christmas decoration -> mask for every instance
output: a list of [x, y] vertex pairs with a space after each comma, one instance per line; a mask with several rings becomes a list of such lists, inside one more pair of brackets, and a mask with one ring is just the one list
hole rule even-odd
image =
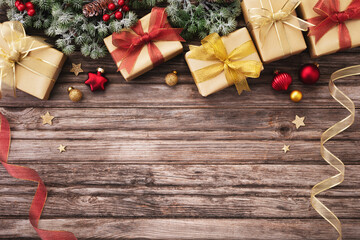
[[[172, 28], [167, 21], [167, 16], [164, 8], [153, 7], [151, 13], [140, 19], [136, 25], [131, 29], [125, 29], [119, 33], [115, 33], [111, 36], [104, 39], [105, 43], [125, 80], [129, 81], [146, 72], [152, 69], [153, 67], [182, 53], [183, 49], [182, 45], [180, 41], [184, 41], [180, 36], [181, 29]], [[146, 51], [142, 51], [144, 47]]]
[[301, 2], [300, 0], [260, 0], [256, 1], [252, 0], [243, 0], [241, 4], [243, 9], [245, 21], [251, 26], [251, 33], [260, 55], [264, 63], [269, 63], [301, 52], [306, 49], [306, 46], [302, 31], [307, 31], [309, 26], [313, 25], [297, 17], [294, 11]]
[[[329, 83], [329, 88], [331, 96], [351, 113], [350, 115], [335, 124], [324, 132], [321, 136], [321, 145], [320, 149], [321, 155], [326, 162], [338, 172], [337, 174], [320, 182], [313, 187], [311, 191], [311, 203], [314, 209], [327, 221], [332, 225], [339, 234], [338, 240], [342, 240], [342, 230], [341, 223], [337, 216], [318, 199], [317, 195], [342, 183], [345, 176], [345, 166], [343, 162], [326, 148], [325, 144], [335, 136], [349, 128], [354, 123], [355, 117], [355, 106], [353, 101], [346, 95], [342, 91], [338, 89], [334, 82], [340, 79], [356, 75], [360, 75], [360, 65], [357, 65], [339, 70], [331, 75]], [[341, 205], [345, 205], [342, 202]]]
[[0, 95], [15, 95], [16, 88], [34, 96], [40, 99], [48, 99], [51, 91], [65, 61], [65, 55], [35, 38], [27, 36], [21, 22], [5, 22], [0, 25], [0, 48], [2, 51], [0, 58], [1, 63], [0, 70], [0, 84], [2, 93]]
[[[202, 45], [198, 47], [194, 46], [191, 49], [185, 56], [186, 61], [189, 67], [200, 94], [204, 97], [230, 86], [235, 85], [239, 94], [241, 94], [243, 90], [250, 91], [246, 78], [258, 78], [263, 67], [254, 45], [246, 28], [242, 28], [222, 38], [216, 33], [211, 34], [201, 41]], [[232, 52], [227, 52], [228, 50]]]
[[178, 82], [178, 80], [177, 71], [173, 71], [172, 73], [168, 73], [165, 77], [165, 81], [167, 85], [172, 86], [176, 85]]
[[273, 78], [272, 87], [274, 90], [279, 91], [287, 90], [290, 85], [292, 82], [292, 78], [290, 74], [288, 73], [275, 71], [275, 74]]
[[294, 123], [296, 127], [296, 129], [298, 129], [302, 126], [305, 126], [304, 119], [305, 121], [305, 117], [300, 117], [297, 115], [296, 114], [295, 120], [292, 121], [293, 125]]
[[301, 101], [303, 96], [302, 92], [298, 90], [295, 90], [291, 92], [290, 95], [290, 99], [294, 102], [296, 103]]
[[28, 15], [30, 16], [34, 16], [36, 12], [34, 8], [34, 7], [33, 3], [29, 1], [24, 4], [24, 2], [20, 0], [16, 0], [14, 4], [14, 5], [20, 12], [24, 12], [26, 10]]
[[305, 19], [314, 24], [314, 27], [311, 27], [309, 33], [309, 45], [311, 56], [315, 58], [324, 55], [333, 53], [343, 49], [360, 46], [360, 38], [358, 38], [358, 30], [360, 27], [360, 1], [356, 0], [322, 0], [318, 1], [310, 0], [303, 0], [300, 9], [302, 14]]
[[81, 101], [82, 97], [83, 97], [83, 95], [81, 91], [72, 87], [69, 87], [68, 90], [70, 100], [74, 102], [78, 102]]
[[41, 116], [42, 120], [43, 120], [42, 124], [44, 125], [49, 124], [47, 125], [52, 125], [52, 121], [54, 118], [54, 116], [51, 116], [49, 112], [45, 113], [47, 114]]
[[[110, 19], [113, 14], [117, 20], [118, 18], [118, 20], [123, 18], [123, 12], [125, 12], [129, 11], [129, 7], [126, 4], [124, 0], [96, 0], [83, 6], [83, 12], [84, 16], [89, 17], [97, 16], [99, 15], [103, 15], [102, 19], [106, 22], [110, 20]], [[112, 11], [112, 13], [106, 13], [107, 11], [108, 10]]]
[[299, 77], [301, 81], [305, 84], [312, 84], [316, 83], [319, 79], [320, 78], [320, 74], [319, 65], [315, 64], [306, 64], [302, 66], [299, 71]]
[[85, 82], [85, 84], [89, 85], [91, 89], [91, 91], [95, 91], [99, 89], [104, 90], [105, 90], [104, 84], [109, 81], [104, 77], [101, 75], [104, 73], [104, 69], [98, 67], [96, 75], [95, 73], [88, 73], [88, 78]]
[[63, 146], [61, 143], [60, 146], [56, 149], [58, 149], [60, 153], [65, 152], [66, 152], [66, 146]]
[[167, 7], [167, 11], [171, 24], [176, 27], [183, 28], [184, 30], [181, 35], [185, 39], [189, 40], [194, 38], [198, 38], [202, 39], [211, 33], [218, 33], [222, 35], [227, 35], [236, 29], [237, 24], [236, 17], [240, 15], [241, 11], [240, 5], [240, 1], [218, 3], [201, 0], [195, 4], [190, 0], [168, 0], [169, 6]]
[[0, 5], [4, 4], [8, 6], [7, 15], [10, 20], [20, 21], [27, 28], [43, 29], [47, 36], [56, 37], [55, 45], [67, 55], [73, 53], [77, 45], [84, 56], [88, 56], [95, 59], [105, 56], [107, 52], [103, 42], [103, 38], [114, 32], [118, 32], [123, 28], [130, 28], [137, 20], [136, 14], [131, 11], [124, 13], [122, 20], [111, 19], [107, 22], [101, 21], [101, 17], [86, 18], [82, 12], [83, 0], [31, 0], [36, 7], [36, 14], [31, 17], [26, 14], [20, 12], [14, 5], [14, 0], [0, 0]]
[[84, 71], [83, 70], [81, 67], [81, 63], [77, 64], [72, 63], [72, 67], [70, 71], [71, 72], [73, 72], [76, 76], [80, 75], [78, 74]]
[[288, 153], [286, 152], [290, 151], [290, 145], [285, 145], [285, 143], [282, 149], [284, 152], [284, 153]]
[[69, 232], [61, 231], [53, 231], [41, 229], [39, 227], [39, 223], [40, 217], [46, 201], [47, 195], [47, 191], [45, 186], [42, 180], [38, 174], [35, 170], [29, 168], [8, 163], [8, 156], [10, 147], [11, 133], [9, 124], [6, 118], [0, 113], [0, 161], [10, 175], [15, 178], [28, 181], [38, 183], [36, 192], [30, 207], [29, 216], [30, 223], [38, 234], [41, 239], [68, 240], [77, 240], [73, 233]]

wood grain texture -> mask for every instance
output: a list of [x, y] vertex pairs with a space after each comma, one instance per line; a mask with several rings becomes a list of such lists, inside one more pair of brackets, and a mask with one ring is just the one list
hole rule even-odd
[[[124, 82], [110, 56], [100, 60], [86, 59], [78, 52], [69, 57], [48, 102], [41, 101], [18, 91], [18, 98], [4, 98], [0, 100], [0, 112], [10, 120], [12, 140], [9, 162], [30, 167], [38, 171], [48, 188], [49, 194], [40, 224], [43, 228], [73, 231], [79, 239], [261, 239], [285, 240], [308, 239], [336, 239], [336, 232], [309, 206], [310, 190], [313, 185], [335, 173], [321, 158], [319, 151], [320, 136], [323, 131], [347, 115], [347, 111], [330, 97], [327, 85], [331, 73], [340, 68], [360, 63], [359, 57], [360, 47], [316, 59], [321, 67], [322, 78], [315, 86], [305, 86], [296, 78], [300, 64], [312, 62], [307, 52], [267, 65], [259, 79], [249, 81], [252, 92], [238, 96], [233, 86], [206, 98], [200, 97], [182, 54], [131, 82]], [[360, 203], [359, 124], [358, 115], [353, 126], [333, 139], [327, 146], [346, 163], [345, 181], [339, 186], [322, 194], [320, 198], [339, 216], [343, 224], [344, 239], [360, 239]], [[0, 239], [39, 239], [26, 218], [36, 185], [11, 178], [4, 169], [0, 167]], [[287, 92], [276, 92], [271, 89], [272, 72], [276, 69], [289, 72], [295, 78], [290, 88], [302, 90], [305, 98], [300, 104], [291, 103]], [[104, 67], [110, 81], [105, 91], [92, 93], [84, 83], [87, 72], [95, 72], [98, 66]], [[360, 104], [360, 88], [358, 76], [340, 81], [339, 87], [353, 99], [356, 105]], [[76, 104], [69, 101], [66, 90], [70, 85], [80, 89], [85, 93], [83, 101]], [[164, 76], [173, 70], [178, 70], [179, 84], [172, 88], [164, 84]], [[53, 126], [42, 126], [40, 116], [48, 111], [55, 117]], [[70, 73], [71, 63], [81, 63], [85, 72], [77, 77]], [[297, 130], [291, 122], [296, 116], [306, 116], [306, 126]], [[67, 152], [59, 154], [57, 148], [59, 144], [67, 145]], [[284, 155], [281, 149], [284, 144], [289, 144], [291, 151]], [[199, 44], [199, 40], [185, 44], [186, 51], [189, 44]], [[5, 20], [4, 12], [0, 9], [0, 19]], [[29, 34], [39, 34], [35, 30]]]

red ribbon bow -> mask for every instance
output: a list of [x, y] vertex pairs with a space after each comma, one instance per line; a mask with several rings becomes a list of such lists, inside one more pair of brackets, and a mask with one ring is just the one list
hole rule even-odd
[[119, 33], [112, 33], [112, 44], [118, 48], [111, 53], [115, 61], [122, 61], [118, 70], [126, 69], [129, 74], [131, 72], [140, 53], [144, 45], [147, 45], [149, 55], [151, 60], [154, 65], [157, 65], [164, 62], [164, 58], [158, 47], [154, 43], [154, 41], [185, 41], [180, 35], [182, 29], [176, 28], [171, 28], [170, 24], [167, 21], [167, 15], [164, 8], [160, 8], [154, 7], [151, 12], [148, 32], [144, 32], [140, 19], [135, 26], [131, 28], [133, 31], [125, 30]]
[[0, 113], [0, 161], [5, 168], [12, 177], [20, 179], [34, 182], [38, 183], [38, 187], [32, 202], [30, 209], [29, 215], [29, 219], [31, 224], [38, 234], [43, 240], [77, 240], [73, 233], [62, 231], [52, 231], [40, 229], [38, 227], [39, 220], [44, 206], [46, 201], [47, 195], [47, 191], [45, 186], [42, 180], [35, 170], [25, 167], [15, 165], [7, 163], [9, 149], [10, 147], [10, 127], [8, 122], [6, 118]]
[[317, 26], [310, 28], [309, 36], [315, 36], [316, 44], [329, 30], [338, 25], [339, 29], [339, 41], [341, 49], [350, 48], [352, 44], [351, 43], [351, 37], [348, 29], [345, 23], [347, 20], [360, 19], [360, 0], [353, 0], [350, 4], [345, 11], [340, 12], [340, 0], [319, 0], [314, 7], [314, 11], [321, 16], [318, 16], [307, 20]]

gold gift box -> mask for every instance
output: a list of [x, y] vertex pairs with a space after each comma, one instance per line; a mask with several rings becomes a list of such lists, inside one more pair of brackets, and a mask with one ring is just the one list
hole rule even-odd
[[[149, 71], [154, 68], [154, 66], [150, 58], [146, 44], [145, 44], [142, 49], [132, 70], [129, 74], [125, 68], [119, 71], [127, 82]], [[167, 61], [182, 53], [183, 51], [183, 47], [180, 41], [155, 41], [154, 43], [158, 48], [163, 56], [165, 61]], [[150, 19], [150, 14], [147, 15], [140, 19], [144, 32], [148, 32]], [[116, 46], [113, 45], [112, 40], [112, 35], [111, 35], [104, 39], [105, 44], [111, 54], [115, 49], [116, 51]], [[118, 60], [113, 57], [113, 58], [116, 63], [119, 68], [122, 60]]]
[[[195, 81], [200, 94], [204, 97], [221, 90], [231, 86], [226, 79], [224, 71], [214, 78], [198, 83]], [[246, 42], [251, 41], [250, 34], [246, 28], [242, 28], [235, 31], [228, 35], [221, 38], [225, 46], [228, 53], [230, 53], [236, 48]], [[206, 61], [194, 59], [188, 57], [192, 51], [190, 51], [185, 54], [185, 59], [188, 65], [194, 79], [196, 79], [194, 72], [198, 70], [209, 66], [215, 63], [219, 63], [216, 61]], [[259, 55], [256, 52], [242, 59], [243, 61], [249, 60], [253, 60], [259, 62], [261, 62]], [[203, 46], [200, 46], [201, 49]]]
[[[316, 44], [315, 40], [315, 36], [307, 36], [311, 57], [315, 58], [320, 56], [329, 54], [334, 53], [340, 50], [338, 30], [338, 25], [329, 30]], [[360, 26], [360, 20], [349, 20], [345, 22], [345, 24], [349, 31], [351, 39], [352, 47], [356, 47], [360, 46], [360, 36], [359, 32]], [[318, 15], [313, 9], [316, 4], [317, 4], [318, 0], [303, 0], [299, 8], [300, 13], [305, 20], [311, 19], [312, 18], [318, 16]], [[339, 0], [340, 6], [340, 11], [344, 11], [348, 7], [352, 0]]]
[[[285, 34], [291, 50], [291, 54], [284, 54], [281, 44], [278, 37], [274, 25], [269, 31], [264, 44], [260, 41], [260, 28], [252, 28], [250, 31], [259, 53], [264, 63], [268, 63], [293, 55], [300, 53], [307, 48], [303, 35], [302, 31], [289, 26], [284, 23], [284, 28]], [[247, 24], [249, 21], [249, 15], [248, 10], [252, 8], [264, 8], [270, 10], [272, 5], [274, 13], [278, 11], [283, 7], [287, 0], [243, 0], [241, 4], [244, 17]], [[295, 10], [292, 15], [296, 16]]]

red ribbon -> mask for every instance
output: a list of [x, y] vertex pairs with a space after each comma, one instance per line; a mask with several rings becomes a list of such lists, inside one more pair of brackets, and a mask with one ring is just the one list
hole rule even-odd
[[73, 233], [62, 231], [52, 231], [40, 229], [39, 230], [38, 225], [42, 211], [46, 201], [47, 195], [47, 191], [45, 186], [43, 182], [40, 177], [35, 170], [25, 167], [9, 164], [7, 162], [10, 145], [10, 141], [11, 137], [9, 124], [6, 118], [0, 113], [0, 161], [5, 168], [12, 177], [24, 180], [36, 182], [38, 183], [38, 187], [30, 207], [29, 218], [31, 224], [38, 234], [43, 240], [77, 240]]
[[348, 29], [345, 23], [346, 21], [356, 19], [360, 19], [360, 0], [353, 0], [350, 4], [345, 11], [340, 11], [340, 0], [319, 0], [314, 7], [314, 11], [321, 16], [318, 16], [307, 20], [317, 26], [310, 28], [309, 36], [315, 36], [316, 43], [330, 30], [334, 27], [338, 25], [339, 29], [339, 38], [340, 48], [343, 49], [350, 48], [352, 44], [351, 43], [351, 37]]
[[167, 15], [164, 8], [160, 8], [154, 7], [151, 12], [148, 32], [144, 32], [140, 19], [135, 26], [131, 28], [133, 30], [124, 30], [119, 33], [112, 33], [112, 44], [118, 48], [111, 53], [114, 60], [117, 62], [121, 60], [121, 64], [118, 70], [126, 69], [129, 74], [131, 72], [140, 53], [144, 45], [147, 45], [148, 52], [151, 60], [154, 65], [157, 65], [164, 62], [164, 58], [158, 47], [154, 43], [154, 41], [185, 41], [180, 35], [182, 29], [176, 28], [171, 28], [171, 27], [167, 20]]

